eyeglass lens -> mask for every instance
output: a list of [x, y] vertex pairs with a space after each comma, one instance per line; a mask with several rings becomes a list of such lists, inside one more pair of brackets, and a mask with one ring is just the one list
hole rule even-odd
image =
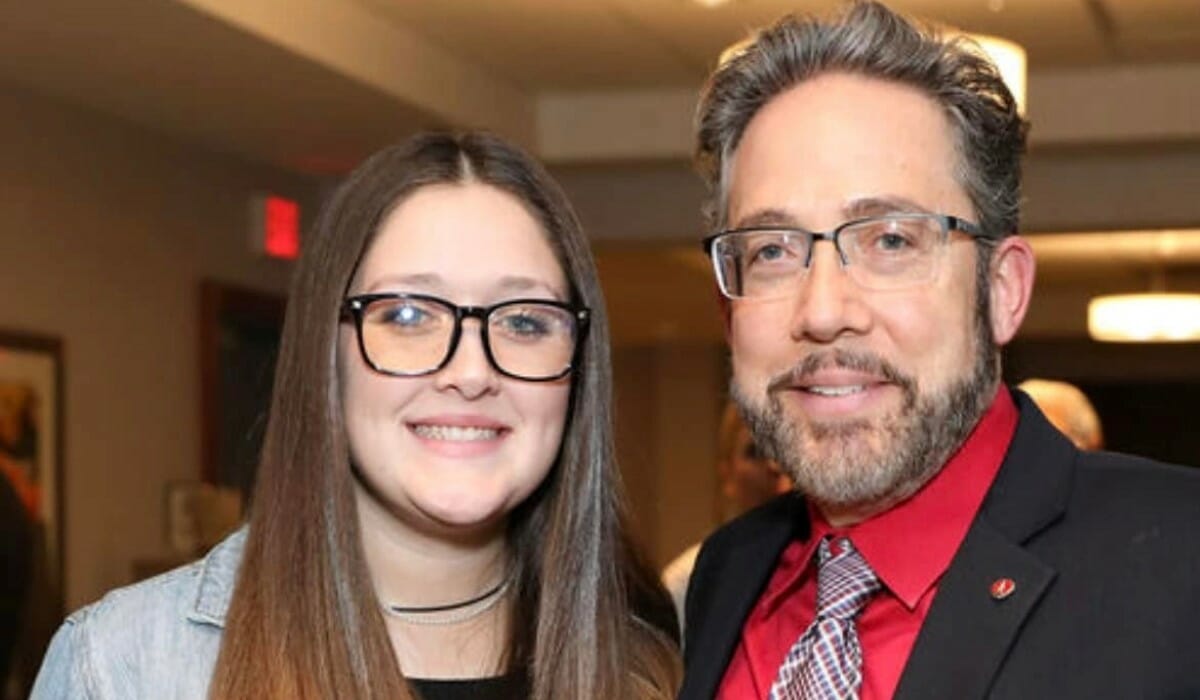
[[[456, 329], [455, 307], [448, 302], [422, 298], [401, 297], [377, 299], [370, 302], [362, 313], [361, 338], [364, 351], [372, 364], [381, 371], [405, 375], [423, 374], [438, 369], [455, 349]], [[485, 341], [492, 362], [501, 372], [523, 378], [542, 379], [560, 376], [570, 365], [576, 345], [576, 318], [570, 310], [547, 303], [517, 302], [498, 305], [489, 309], [486, 320]]]
[[[932, 277], [941, 248], [939, 244], [945, 234], [941, 219], [920, 215], [883, 217], [851, 223], [837, 230], [837, 246], [847, 274], [859, 285], [872, 289], [896, 289], [924, 282]], [[725, 294], [736, 297], [761, 297], [785, 293], [802, 278], [811, 262], [812, 247], [821, 236], [792, 229], [757, 229], [752, 231], [732, 232], [717, 239], [714, 245], [714, 261], [719, 281]]]

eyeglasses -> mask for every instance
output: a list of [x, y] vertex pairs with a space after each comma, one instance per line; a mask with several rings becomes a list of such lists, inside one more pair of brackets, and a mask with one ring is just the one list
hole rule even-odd
[[459, 306], [441, 298], [419, 294], [382, 293], [353, 296], [345, 299], [342, 309], [342, 320], [353, 319], [363, 360], [374, 370], [385, 375], [412, 377], [436, 372], [448, 364], [459, 343], [464, 318], [479, 320], [483, 349], [492, 367], [502, 375], [529, 381], [550, 381], [563, 377], [571, 371], [578, 346], [588, 327], [590, 312], [588, 308], [547, 300], [515, 299], [489, 306]]
[[937, 270], [951, 230], [959, 231], [977, 240], [992, 241], [977, 225], [957, 217], [939, 214], [912, 213], [863, 218], [844, 223], [829, 232], [816, 232], [790, 227], [755, 227], [727, 230], [705, 238], [702, 245], [712, 261], [721, 292], [728, 298], [768, 298], [789, 295], [810, 267], [814, 245], [819, 240], [830, 240], [838, 254], [841, 265], [852, 280], [863, 288], [884, 291], [912, 287], [929, 281]]

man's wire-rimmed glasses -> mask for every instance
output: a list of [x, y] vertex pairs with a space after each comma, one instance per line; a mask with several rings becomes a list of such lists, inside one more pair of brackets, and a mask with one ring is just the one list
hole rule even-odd
[[727, 298], [769, 298], [790, 295], [810, 267], [815, 243], [823, 239], [833, 244], [841, 265], [851, 279], [863, 288], [884, 291], [908, 288], [929, 282], [937, 271], [951, 231], [960, 231], [976, 240], [993, 241], [977, 224], [954, 216], [928, 213], [899, 213], [851, 220], [828, 232], [817, 232], [786, 226], [759, 226], [726, 230], [705, 238], [702, 245], [712, 261], [720, 289]]
[[515, 299], [488, 306], [460, 306], [441, 298], [424, 294], [376, 293], [348, 297], [343, 303], [342, 318], [354, 322], [362, 358], [373, 370], [386, 375], [409, 377], [431, 374], [445, 367], [454, 355], [461, 337], [464, 318], [473, 318], [479, 321], [483, 349], [492, 367], [504, 376], [530, 381], [552, 381], [567, 375], [571, 370], [589, 323], [590, 311], [587, 307], [540, 299]]

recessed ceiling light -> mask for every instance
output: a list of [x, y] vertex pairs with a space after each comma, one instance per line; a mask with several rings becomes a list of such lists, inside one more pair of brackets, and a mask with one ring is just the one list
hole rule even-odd
[[698, 4], [707, 8], [714, 8], [726, 4], [732, 0], [693, 0]]

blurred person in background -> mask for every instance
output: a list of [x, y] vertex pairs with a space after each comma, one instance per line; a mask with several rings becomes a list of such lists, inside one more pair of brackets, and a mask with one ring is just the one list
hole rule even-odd
[[[0, 698], [8, 698], [7, 688], [12, 670], [18, 642], [21, 638], [32, 572], [34, 539], [34, 524], [27, 509], [7, 476], [0, 472]], [[0, 451], [0, 463], [7, 458]]]
[[[766, 457], [754, 442], [752, 434], [739, 415], [736, 404], [727, 401], [722, 414], [718, 431], [716, 468], [720, 490], [717, 502], [717, 523], [721, 524], [789, 490], [791, 486], [791, 479], [783, 474], [776, 463]], [[662, 580], [673, 598], [681, 628], [685, 625], [684, 610], [688, 583], [700, 546], [698, 542], [682, 552], [663, 569]]]
[[1084, 450], [1096, 450], [1103, 449], [1104, 441], [1101, 422], [1095, 408], [1085, 394], [1077, 387], [1064, 381], [1033, 378], [1022, 382], [1016, 387], [1028, 394], [1049, 421], [1078, 447]]
[[0, 658], [0, 698], [27, 697], [40, 660], [62, 612], [55, 604], [57, 589], [48, 581], [45, 540], [47, 536], [42, 510], [43, 493], [37, 474], [40, 434], [37, 417], [37, 395], [32, 386], [23, 382], [0, 381], [0, 539]]

